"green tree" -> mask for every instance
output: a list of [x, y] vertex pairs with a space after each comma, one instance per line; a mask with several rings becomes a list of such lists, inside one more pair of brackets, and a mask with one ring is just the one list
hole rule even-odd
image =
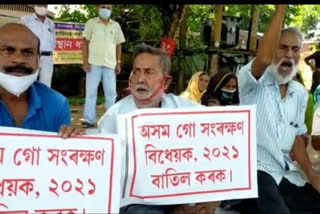
[[[98, 15], [98, 12], [96, 8], [96, 5], [91, 4], [81, 5], [80, 8], [86, 12], [83, 13], [79, 10], [73, 10], [72, 13], [70, 7], [71, 6], [63, 4], [60, 10], [57, 18], [55, 18], [56, 21], [71, 22], [85, 23], [88, 19], [99, 16]], [[112, 11], [113, 16], [115, 16], [119, 15], [119, 6], [117, 5], [116, 4], [113, 8], [113, 13]]]
[[289, 24], [296, 27], [306, 34], [311, 30], [315, 30], [318, 23], [319, 23], [320, 19], [320, 5], [296, 5], [291, 7], [296, 10], [294, 15], [291, 15], [291, 22], [287, 23]]
[[[114, 5], [113, 10], [112, 17], [120, 23], [128, 41], [131, 42], [138, 40], [150, 41], [155, 46], [162, 36], [166, 35], [170, 31], [170, 27], [175, 31], [178, 23], [176, 18], [181, 18], [181, 10], [183, 5], [177, 5], [173, 4], [163, 5], [145, 4], [147, 5], [129, 4]], [[213, 11], [214, 5], [207, 5], [195, 4], [190, 6], [187, 19], [187, 47], [201, 48], [204, 44], [199, 36], [201, 33], [203, 25], [206, 20], [214, 17]], [[288, 26], [294, 26], [301, 30], [305, 35], [309, 31], [316, 28], [317, 23], [320, 21], [320, 5], [289, 5], [287, 11], [285, 18], [285, 24]], [[59, 14], [56, 20], [60, 21], [85, 23], [90, 18], [98, 16], [95, 4], [81, 5], [81, 7], [85, 12], [83, 13], [78, 10], [71, 11], [68, 5], [63, 5]], [[240, 29], [247, 30], [249, 29], [251, 11], [252, 5], [233, 5], [225, 5], [224, 10], [224, 15], [237, 17], [241, 18], [240, 25]], [[272, 15], [275, 9], [274, 5], [263, 4], [258, 6], [260, 7], [258, 31], [264, 32], [270, 21]], [[172, 23], [175, 18], [176, 20], [175, 24]]]
[[159, 39], [160, 37], [163, 33], [163, 25], [161, 9], [160, 5], [138, 5], [134, 4], [136, 5], [125, 5], [125, 8], [130, 11], [129, 12], [128, 18], [126, 20], [128, 26], [133, 33], [137, 36], [139, 40], [141, 40]]

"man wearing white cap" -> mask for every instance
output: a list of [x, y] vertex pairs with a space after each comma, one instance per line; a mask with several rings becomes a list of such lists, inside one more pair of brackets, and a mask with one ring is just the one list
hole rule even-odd
[[39, 38], [41, 43], [40, 46], [40, 55], [41, 53], [40, 62], [40, 66], [39, 81], [43, 83], [49, 87], [51, 87], [51, 83], [53, 71], [53, 57], [52, 57], [55, 46], [55, 29], [53, 21], [46, 16], [48, 12], [46, 6], [34, 6], [35, 13], [21, 17], [20, 23], [25, 25]]

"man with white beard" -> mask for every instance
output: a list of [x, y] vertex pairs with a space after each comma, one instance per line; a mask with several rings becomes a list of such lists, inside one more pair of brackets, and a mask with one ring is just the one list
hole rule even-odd
[[[256, 57], [239, 71], [238, 77], [239, 87], [240, 104], [243, 105], [257, 104], [257, 157], [258, 179], [258, 188], [259, 198], [255, 199], [250, 199], [242, 201], [242, 213], [264, 214], [277, 214], [320, 213], [320, 182], [319, 177], [315, 174], [307, 154], [303, 136], [307, 130], [304, 122], [304, 118], [308, 95], [306, 89], [299, 83], [291, 79], [296, 75], [300, 52], [303, 40], [301, 33], [296, 28], [288, 28], [282, 29], [282, 25], [286, 9], [286, 5], [278, 5], [269, 26], [262, 39]], [[292, 152], [294, 158], [300, 166], [308, 179], [308, 182], [303, 178], [297, 166], [290, 157], [290, 152]]]

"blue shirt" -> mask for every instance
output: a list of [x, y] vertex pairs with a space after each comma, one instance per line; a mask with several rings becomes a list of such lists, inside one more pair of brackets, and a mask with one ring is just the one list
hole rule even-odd
[[301, 177], [298, 167], [290, 158], [289, 154], [292, 148], [296, 136], [304, 134], [307, 130], [304, 121], [305, 111], [308, 98], [308, 94], [305, 88], [299, 83], [293, 80], [288, 83], [287, 92], [285, 98], [281, 98], [279, 86], [269, 66], [258, 81], [252, 74], [252, 61], [239, 70], [238, 77], [240, 104], [244, 105], [256, 104], [257, 146], [257, 168], [270, 174], [279, 185], [283, 177], [287, 178], [290, 182], [299, 186], [304, 185], [306, 181]]
[[[43, 131], [47, 131], [58, 132], [61, 125], [71, 125], [71, 120], [70, 111], [67, 99], [64, 96], [43, 84], [38, 81], [34, 82], [29, 89], [28, 102], [28, 112], [22, 123], [20, 124], [19, 128], [23, 128]], [[15, 127], [15, 123], [11, 115], [11, 114], [0, 98], [0, 126]]]

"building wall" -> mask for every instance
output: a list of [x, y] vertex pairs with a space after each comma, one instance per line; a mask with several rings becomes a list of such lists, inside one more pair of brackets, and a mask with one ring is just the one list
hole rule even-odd
[[1, 11], [0, 13], [0, 26], [4, 25], [5, 24], [13, 22], [16, 22], [20, 19], [15, 17], [10, 17], [1, 15]]
[[32, 5], [22, 4], [16, 4], [18, 5], [12, 4], [0, 4], [0, 26], [1, 26], [7, 23], [13, 22], [17, 22], [19, 19], [19, 18], [23, 16], [34, 12], [34, 9]]
[[[34, 12], [34, 6], [36, 5], [26, 4], [0, 4], [0, 26], [7, 23], [14, 22], [18, 21], [22, 16], [30, 14]], [[55, 14], [49, 11], [48, 14], [49, 18], [55, 17], [54, 16]], [[43, 6], [47, 7], [49, 5], [42, 5], [36, 4], [39, 6]]]
[[34, 12], [34, 10], [33, 5], [21, 4], [16, 4], [18, 5], [12, 4], [0, 4], [0, 15], [3, 15], [13, 17], [17, 17], [19, 18], [23, 16]]

